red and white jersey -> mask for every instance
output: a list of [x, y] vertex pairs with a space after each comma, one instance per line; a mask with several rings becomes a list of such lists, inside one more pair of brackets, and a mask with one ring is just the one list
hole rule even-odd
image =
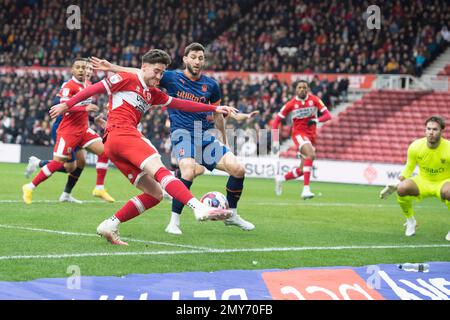
[[145, 83], [141, 74], [136, 74], [121, 72], [103, 80], [102, 81], [110, 97], [109, 99], [107, 129], [113, 127], [129, 127], [137, 128], [143, 114], [153, 107], [162, 107], [166, 106], [171, 102], [172, 98], [157, 88], [153, 87], [148, 87]]
[[[76, 111], [78, 112], [73, 112], [67, 111], [63, 116], [63, 118], [58, 128], [58, 132], [70, 133], [74, 133], [85, 132], [89, 125], [88, 120], [88, 112]], [[72, 79], [68, 81], [63, 84], [58, 95], [60, 98], [60, 103], [65, 102], [87, 87], [86, 83], [79, 82], [74, 76]], [[89, 98], [77, 104], [76, 106], [82, 106], [90, 104], [92, 100]]]
[[278, 116], [284, 119], [292, 112], [292, 120], [293, 124], [292, 131], [292, 135], [295, 135], [297, 133], [302, 133], [310, 135], [315, 135], [316, 131], [316, 126], [308, 126], [307, 124], [310, 119], [316, 119], [318, 115], [318, 112], [323, 112], [327, 109], [321, 99], [316, 96], [308, 93], [305, 99], [301, 99], [296, 96], [286, 103], [282, 108], [278, 114]]

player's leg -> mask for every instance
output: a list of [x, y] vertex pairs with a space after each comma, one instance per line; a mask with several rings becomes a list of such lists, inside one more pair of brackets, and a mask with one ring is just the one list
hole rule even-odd
[[77, 138], [72, 136], [68, 136], [58, 135], [56, 143], [54, 147], [54, 156], [53, 160], [48, 163], [44, 166], [41, 169], [31, 182], [22, 186], [23, 199], [26, 204], [30, 204], [32, 201], [32, 193], [35, 188], [41, 183], [46, 180], [55, 172], [60, 169], [64, 167], [64, 164], [67, 160], [69, 155], [78, 142]]
[[417, 223], [414, 217], [413, 204], [413, 200], [420, 195], [420, 191], [418, 186], [416, 182], [412, 179], [406, 179], [399, 183], [397, 190], [397, 201], [400, 206], [402, 211], [406, 218], [406, 227], [405, 236], [411, 236], [415, 234]]
[[223, 220], [229, 218], [232, 213], [230, 210], [211, 208], [205, 205], [195, 198], [182, 182], [174, 176], [172, 174], [162, 163], [159, 154], [155, 154], [146, 159], [140, 166], [146, 174], [148, 174], [155, 179], [168, 194], [185, 205], [189, 206], [194, 212], [196, 219], [200, 221], [211, 220]]
[[[84, 135], [86, 136], [85, 140], [88, 141], [82, 146], [91, 152], [97, 155], [101, 162], [97, 171], [97, 187], [94, 189], [92, 194], [97, 197], [99, 197], [108, 202], [114, 202], [115, 200], [107, 191], [104, 187], [103, 183], [105, 178], [108, 166], [108, 157], [105, 152], [105, 148], [101, 138], [92, 130], [88, 129], [87, 133]], [[97, 162], [96, 168], [99, 163]], [[100, 177], [98, 176], [100, 171]]]
[[282, 192], [282, 184], [283, 182], [299, 178], [303, 175], [303, 159], [302, 159], [299, 167], [294, 167], [294, 168], [283, 175], [279, 175], [275, 176], [275, 192], [277, 196], [281, 196]]
[[[450, 181], [445, 181], [441, 187], [440, 188], [440, 197], [443, 202], [444, 200], [444, 202], [449, 210], [450, 210]], [[449, 241], [450, 241], [450, 231], [449, 231], [446, 236], [445, 239]]]
[[[193, 181], [197, 175], [203, 174], [204, 168], [197, 164], [194, 158], [181, 158], [178, 163], [180, 176], [176, 177], [185, 185], [187, 189], [191, 188]], [[180, 227], [180, 216], [182, 212], [184, 205], [183, 203], [173, 198], [172, 201], [172, 208], [171, 217], [170, 221], [165, 230], [167, 232], [173, 234], [182, 234]]]
[[99, 155], [97, 160], [96, 167], [97, 176], [96, 181], [96, 186], [92, 192], [92, 195], [96, 197], [100, 197], [101, 198], [108, 202], [115, 202], [115, 199], [108, 194], [104, 186], [104, 182], [108, 169], [108, 165], [109, 159], [105, 153], [104, 151], [103, 153]]
[[256, 227], [251, 223], [241, 218], [237, 211], [237, 206], [244, 188], [245, 170], [244, 166], [240, 163], [235, 155], [227, 148], [224, 149], [225, 153], [220, 159], [215, 168], [226, 172], [230, 175], [226, 186], [227, 194], [227, 198], [230, 208], [232, 211], [232, 216], [223, 222], [227, 225], [234, 225], [239, 227], [243, 230], [248, 231], [252, 230]]
[[[163, 198], [162, 190], [159, 184], [154, 179], [147, 175], [144, 175], [134, 182], [137, 188], [143, 191], [143, 193], [136, 196], [131, 199], [111, 217], [103, 221], [97, 228], [97, 233], [105, 238], [113, 244], [124, 245], [129, 245], [120, 239], [119, 230], [119, 225], [136, 217], [144, 212], [160, 203]], [[139, 168], [135, 168], [136, 175], [140, 171]]]
[[304, 183], [304, 187], [301, 196], [304, 199], [310, 199], [314, 197], [314, 194], [310, 190], [310, 181], [311, 173], [313, 165], [313, 162], [316, 156], [315, 149], [310, 141], [305, 137], [303, 137], [303, 141], [300, 145], [300, 153], [303, 158], [303, 165]]
[[81, 204], [83, 202], [75, 198], [71, 194], [71, 193], [81, 174], [86, 164], [85, 151], [77, 148], [77, 149], [71, 157], [77, 160], [71, 163], [75, 168], [69, 172], [65, 188], [59, 199], [60, 202], [67, 202]]

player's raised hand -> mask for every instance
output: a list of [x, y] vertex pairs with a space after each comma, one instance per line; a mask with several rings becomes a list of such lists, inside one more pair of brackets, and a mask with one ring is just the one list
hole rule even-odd
[[94, 70], [99, 70], [107, 72], [108, 71], [112, 71], [113, 67], [112, 63], [104, 59], [101, 59], [93, 56], [89, 58], [89, 59], [92, 64]]
[[236, 115], [238, 111], [239, 110], [233, 107], [227, 106], [217, 106], [216, 110], [215, 111], [216, 113], [220, 113], [226, 115], [224, 116], [231, 115]]
[[60, 115], [64, 113], [68, 110], [68, 107], [66, 103], [60, 103], [62, 104], [58, 104], [51, 107], [49, 113], [51, 118], [53, 119]]
[[90, 104], [86, 106], [86, 111], [89, 112], [95, 112], [99, 111], [99, 107], [97, 105], [93, 104]]

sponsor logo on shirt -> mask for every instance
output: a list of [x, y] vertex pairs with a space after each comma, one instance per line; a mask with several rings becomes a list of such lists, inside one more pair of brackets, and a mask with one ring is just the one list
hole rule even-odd
[[317, 108], [315, 107], [308, 107], [306, 108], [297, 109], [293, 111], [292, 112], [292, 118], [295, 119], [301, 119], [311, 117], [315, 115], [317, 111]]

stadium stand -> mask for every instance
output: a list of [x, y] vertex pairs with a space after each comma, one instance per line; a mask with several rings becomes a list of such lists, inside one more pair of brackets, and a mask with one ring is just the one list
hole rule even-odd
[[[438, 114], [450, 120], [450, 92], [410, 91], [386, 91], [372, 91], [341, 113], [338, 117], [325, 124], [319, 131], [317, 145], [317, 157], [321, 159], [330, 159], [403, 164], [405, 160], [408, 145], [414, 140], [424, 136], [423, 128], [424, 120], [433, 114]], [[294, 146], [282, 154], [282, 156], [291, 157], [296, 157], [297, 153]]]
[[212, 57], [211, 69], [220, 70], [320, 72], [325, 73], [393, 73], [421, 75], [422, 70], [446, 47], [445, 34], [441, 32], [449, 18], [448, 4], [440, 1], [387, 1], [380, 6], [384, 26], [388, 26], [388, 30], [371, 30], [365, 26], [368, 4], [364, 1], [304, 1], [292, 0], [283, 2], [266, 0], [258, 3], [245, 17], [215, 40], [211, 45]]
[[[47, 113], [63, 82], [67, 80], [68, 74], [42, 72], [12, 73], [6, 72], [0, 75], [0, 141], [6, 143], [45, 145], [51, 145], [50, 132], [50, 119]], [[270, 122], [273, 116], [289, 98], [293, 96], [293, 86], [276, 79], [271, 80], [267, 79], [250, 81], [245, 81], [239, 78], [234, 78], [228, 81], [220, 83], [222, 92], [224, 98], [223, 103], [235, 106], [242, 112], [260, 111], [260, 115], [244, 123], [239, 123], [239, 127], [262, 129], [270, 129]], [[155, 110], [145, 115], [142, 124], [142, 132], [150, 138], [157, 147], [163, 150], [167, 147], [169, 132], [169, 126], [167, 113], [161, 110]], [[345, 99], [348, 88], [348, 80], [344, 79], [338, 82], [320, 81], [316, 78], [312, 83], [312, 91], [322, 97], [331, 110], [334, 105]], [[103, 96], [96, 102], [100, 107], [106, 102], [107, 97]], [[283, 137], [286, 140], [289, 136], [289, 126], [285, 125]], [[229, 121], [229, 127], [234, 127], [238, 124], [234, 121]], [[93, 82], [97, 82], [100, 78], [92, 78]], [[93, 129], [98, 130], [95, 126], [91, 120]]]
[[438, 75], [443, 76], [450, 76], [450, 64], [448, 65], [446, 65], [444, 69], [438, 73]]
[[[268, 1], [186, 1], [164, 0], [149, 3], [143, 0], [125, 1], [83, 1], [83, 36], [66, 28], [67, 12], [59, 9], [72, 5], [71, 1], [28, 0], [24, 1], [3, 1], [0, 19], [4, 23], [0, 37], [0, 65], [31, 66], [67, 66], [74, 55], [102, 57], [126, 65], [138, 65], [141, 54], [155, 46], [167, 50], [175, 61], [174, 67], [180, 66], [183, 47], [188, 43], [196, 40], [210, 46], [211, 56], [209, 68], [213, 70], [260, 71], [283, 71], [335, 73], [384, 73], [419, 74], [447, 45], [445, 27], [446, 21], [450, 21], [448, 3], [437, 0], [426, 0], [410, 2], [405, 0], [389, 1], [381, 6], [383, 23], [389, 30], [372, 30], [366, 27], [367, 5], [366, 1], [344, 1], [326, 0], [319, 3], [310, 0]], [[124, 16], [124, 9], [133, 7], [133, 13]]]
[[[243, 13], [257, 1], [252, 0], [244, 1], [188, 1], [166, 0], [150, 2], [142, 0], [124, 1], [103, 0], [99, 1], [93, 0], [83, 1], [81, 10], [82, 16], [82, 33], [69, 30], [66, 26], [67, 13], [65, 9], [74, 3], [69, 0], [55, 2], [48, 0], [30, 0], [26, 1], [3, 1], [0, 16], [3, 26], [0, 36], [0, 65], [31, 66], [68, 66], [74, 56], [98, 56], [126, 65], [139, 65], [141, 54], [156, 46], [170, 53], [175, 62], [174, 66], [180, 65], [184, 48], [189, 42], [196, 41], [208, 43], [230, 26], [232, 22], [241, 18]], [[127, 8], [133, 8], [132, 12], [126, 12]]]
[[[14, 1], [5, 0], [1, 3], [5, 10], [0, 11], [0, 20], [4, 22], [0, 34], [0, 66], [29, 66], [58, 68], [67, 66], [74, 56], [98, 56], [123, 65], [138, 66], [141, 54], [156, 46], [168, 51], [174, 60], [172, 68], [179, 67], [185, 45], [197, 40], [209, 46], [208, 70], [323, 73], [421, 74], [423, 70], [450, 42], [450, 34], [446, 25], [450, 19], [449, 3], [436, 0], [423, 0], [411, 2], [404, 0], [390, 1], [381, 5], [384, 31], [367, 29], [366, 25], [366, 1], [344, 1], [326, 0], [319, 3], [310, 0], [262, 1], [249, 0], [243, 1], [186, 1], [164, 0], [149, 3], [143, 0], [126, 1], [88, 0], [83, 2], [83, 33], [68, 30], [65, 23], [68, 13], [60, 8], [70, 6], [71, 1], [28, 0]], [[386, 143], [382, 131], [394, 124], [393, 116], [399, 112], [405, 112], [405, 128], [411, 123], [420, 128], [419, 117], [410, 117], [408, 109], [435, 103], [448, 108], [449, 94], [443, 93], [392, 91], [375, 91], [368, 94], [322, 128], [318, 143], [318, 158], [327, 158], [372, 161], [399, 161], [400, 153], [379, 151]], [[60, 86], [68, 77], [58, 73], [44, 72], [20, 75], [12, 70], [0, 73], [0, 142], [25, 144], [50, 145], [50, 120], [47, 112]], [[273, 116], [285, 102], [293, 96], [292, 86], [275, 78], [247, 81], [237, 77], [220, 83], [223, 95], [223, 103], [235, 106], [243, 112], [260, 111], [260, 116], [238, 125], [244, 128], [269, 129]], [[330, 82], [314, 77], [310, 85], [312, 92], [320, 97], [330, 109], [347, 100], [348, 80]], [[142, 130], [160, 150], [167, 150], [169, 129], [167, 114], [160, 110], [145, 115]], [[396, 127], [403, 147], [415, 136], [412, 131], [403, 130]], [[281, 132], [282, 140], [289, 139], [289, 123], [285, 123]], [[124, 18], [124, 8], [134, 8], [133, 12]], [[449, 65], [439, 75], [450, 75]], [[292, 157], [297, 153], [289, 149], [284, 155]], [[96, 103], [101, 105], [107, 100], [103, 96]], [[229, 126], [235, 126], [236, 122], [230, 121]], [[339, 140], [339, 150], [334, 149]]]

